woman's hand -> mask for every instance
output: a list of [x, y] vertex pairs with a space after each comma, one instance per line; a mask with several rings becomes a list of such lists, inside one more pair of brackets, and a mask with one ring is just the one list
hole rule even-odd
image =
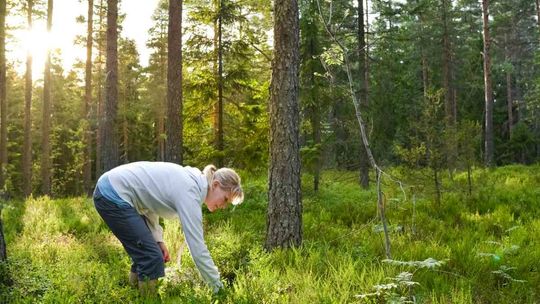
[[164, 242], [158, 242], [158, 244], [160, 248], [163, 255], [164, 262], [168, 262], [170, 261], [170, 257], [169, 252]]

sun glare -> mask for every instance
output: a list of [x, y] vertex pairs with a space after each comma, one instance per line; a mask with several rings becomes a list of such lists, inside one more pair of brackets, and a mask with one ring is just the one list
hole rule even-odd
[[14, 35], [17, 39], [17, 46], [13, 50], [13, 54], [21, 64], [17, 69], [20, 74], [25, 74], [25, 64], [28, 51], [32, 57], [32, 73], [33, 80], [42, 79], [44, 66], [48, 50], [55, 51], [59, 49], [63, 67], [70, 68], [76, 58], [83, 58], [85, 51], [80, 47], [73, 45], [72, 37], [67, 38], [65, 33], [61, 33], [59, 29], [55, 29], [51, 32], [47, 32], [45, 26], [41, 26], [36, 26], [31, 30], [22, 30]]

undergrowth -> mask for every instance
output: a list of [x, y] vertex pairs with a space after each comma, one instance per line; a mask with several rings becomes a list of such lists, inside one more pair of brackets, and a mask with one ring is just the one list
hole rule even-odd
[[[473, 173], [473, 192], [468, 194], [466, 174], [459, 173], [443, 181], [444, 190], [440, 207], [435, 207], [430, 191], [405, 183], [405, 193], [388, 180], [383, 186], [392, 246], [392, 259], [387, 259], [384, 250], [384, 240], [377, 217], [375, 190], [362, 191], [358, 186], [356, 172], [327, 171], [323, 175], [320, 189], [316, 194], [312, 189], [310, 175], [303, 178], [303, 212], [304, 241], [301, 247], [288, 250], [276, 250], [270, 253], [263, 251], [266, 217], [266, 181], [264, 177], [253, 178], [245, 177], [246, 201], [240, 206], [212, 214], [205, 212], [205, 238], [227, 289], [215, 296], [202, 282], [185, 245], [178, 220], [164, 221], [165, 235], [172, 257], [168, 264], [166, 277], [160, 281], [159, 292], [162, 303], [458, 303], [534, 303], [540, 301], [540, 242], [537, 237], [540, 233], [540, 166], [511, 166], [491, 170], [476, 169]], [[130, 262], [128, 256], [97, 214], [90, 199], [82, 198], [54, 199], [41, 197], [3, 204], [2, 214], [8, 247], [8, 263], [0, 264], [0, 303], [143, 303], [137, 291], [129, 287], [127, 278]]]

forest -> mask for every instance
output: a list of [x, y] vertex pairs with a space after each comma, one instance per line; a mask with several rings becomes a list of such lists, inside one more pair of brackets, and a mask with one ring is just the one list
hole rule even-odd
[[[0, 0], [0, 303], [376, 303], [540, 303], [540, 244], [535, 237], [540, 231], [540, 0], [155, 0], [144, 47], [128, 34], [128, 9], [142, 5], [134, 0], [78, 0], [76, 5], [84, 14], [68, 16], [62, 0]], [[180, 221], [161, 220], [172, 259], [166, 265], [166, 276], [159, 281], [157, 300], [144, 299], [128, 283], [129, 257], [94, 208], [91, 197], [99, 177], [114, 167], [139, 161], [169, 162], [202, 169], [208, 164], [236, 169], [243, 181], [245, 203], [214, 213], [203, 208], [205, 239], [226, 288], [215, 294], [204, 284], [185, 244]], [[43, 55], [35, 51], [50, 38], [43, 37], [68, 18], [79, 31], [66, 48], [45, 47]], [[74, 49], [84, 50], [84, 54], [68, 64]]]

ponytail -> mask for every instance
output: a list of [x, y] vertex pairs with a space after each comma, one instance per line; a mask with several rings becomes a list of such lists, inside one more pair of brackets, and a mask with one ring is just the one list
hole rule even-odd
[[214, 165], [210, 164], [211, 165], [207, 165], [203, 170], [203, 173], [207, 179], [208, 185], [210, 187], [212, 183], [214, 178], [214, 174], [217, 170], [217, 169]]

